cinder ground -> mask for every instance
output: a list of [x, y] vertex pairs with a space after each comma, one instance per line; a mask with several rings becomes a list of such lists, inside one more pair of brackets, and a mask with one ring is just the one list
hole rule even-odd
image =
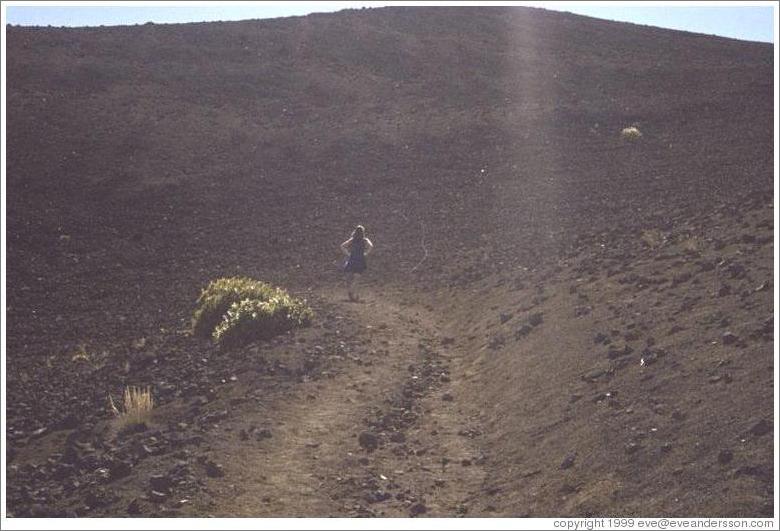
[[[767, 516], [773, 515], [773, 352], [774, 234], [771, 46], [602, 21], [531, 8], [374, 8], [267, 21], [83, 29], [7, 28], [7, 385], [6, 482], [9, 516]], [[242, 274], [281, 285], [310, 302], [316, 313], [312, 327], [226, 353], [188, 334], [194, 301], [209, 280]], [[339, 245], [359, 221], [375, 243], [361, 303], [346, 302], [338, 269]], [[108, 395], [119, 396], [124, 385], [150, 385], [158, 405], [146, 431], [119, 435], [108, 408]], [[634, 124], [644, 135], [634, 142], [620, 137], [620, 130]]]

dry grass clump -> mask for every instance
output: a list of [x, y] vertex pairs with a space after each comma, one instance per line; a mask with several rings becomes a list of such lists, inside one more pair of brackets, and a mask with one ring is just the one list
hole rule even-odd
[[636, 140], [642, 137], [642, 134], [636, 126], [629, 126], [631, 127], [624, 128], [621, 132], [621, 137], [625, 139], [632, 140]]
[[696, 254], [701, 252], [703, 245], [699, 238], [695, 236], [685, 235], [680, 235], [677, 239], [677, 243], [684, 252], [692, 254]]
[[71, 360], [74, 362], [87, 362], [87, 363], [91, 362], [91, 357], [87, 350], [85, 343], [80, 343], [77, 349], [72, 353]]
[[128, 386], [124, 390], [122, 405], [122, 410], [117, 407], [109, 393], [109, 400], [111, 409], [118, 419], [122, 427], [126, 428], [146, 423], [154, 406], [154, 402], [149, 387], [143, 388], [132, 386]]
[[659, 247], [663, 245], [667, 242], [667, 238], [660, 230], [656, 229], [646, 229], [642, 233], [641, 239], [645, 245], [651, 248], [655, 248]]

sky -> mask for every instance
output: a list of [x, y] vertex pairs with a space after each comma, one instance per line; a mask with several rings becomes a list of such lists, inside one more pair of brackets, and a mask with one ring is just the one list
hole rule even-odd
[[526, 5], [602, 18], [761, 42], [775, 42], [776, 13], [772, 2], [506, 2], [380, 2], [376, 1], [306, 2], [64, 2], [3, 2], [5, 23], [30, 26], [85, 26], [142, 24], [147, 22], [168, 23], [238, 20], [305, 15], [314, 12], [327, 12], [350, 8], [375, 7], [391, 5]]

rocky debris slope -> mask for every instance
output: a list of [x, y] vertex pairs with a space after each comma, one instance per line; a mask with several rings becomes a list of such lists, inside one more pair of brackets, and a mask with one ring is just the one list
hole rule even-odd
[[[491, 452], [491, 483], [501, 487], [498, 505], [507, 513], [531, 516], [621, 514], [641, 516], [674, 515], [771, 516], [773, 487], [772, 399], [774, 386], [773, 243], [773, 203], [769, 196], [714, 206], [710, 214], [681, 217], [677, 229], [637, 231], [635, 240], [590, 247], [556, 267], [510, 276], [490, 275], [471, 284], [470, 307], [486, 308], [485, 313], [459, 312], [452, 316], [464, 332], [458, 339], [466, 361], [464, 369], [451, 377], [468, 382], [469, 396], [479, 410]], [[462, 306], [464, 285], [444, 293], [438, 305]]]

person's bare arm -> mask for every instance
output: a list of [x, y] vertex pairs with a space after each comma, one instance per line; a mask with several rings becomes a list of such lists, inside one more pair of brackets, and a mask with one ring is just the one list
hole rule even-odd
[[350, 252], [349, 251], [349, 247], [351, 243], [352, 239], [351, 238], [346, 241], [342, 243], [340, 247], [343, 253], [347, 256], [349, 256]]
[[366, 247], [365, 253], [366, 257], [369, 253], [370, 254], [374, 247], [373, 243], [367, 238], [365, 238], [366, 244], [367, 244]]

